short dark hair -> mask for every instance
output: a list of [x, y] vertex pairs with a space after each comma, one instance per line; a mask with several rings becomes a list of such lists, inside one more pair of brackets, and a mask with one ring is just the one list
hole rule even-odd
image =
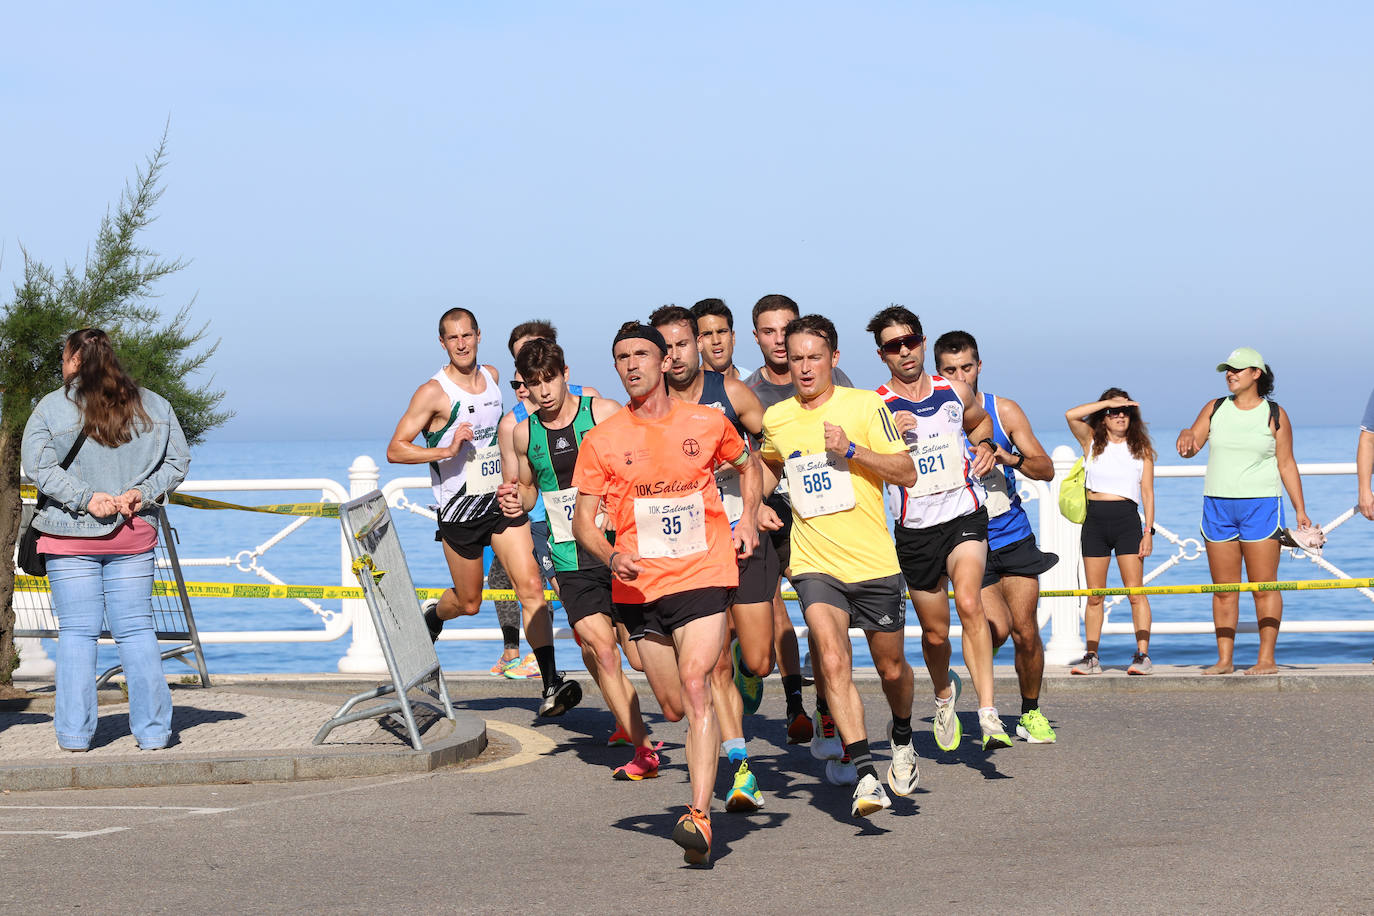
[[613, 340], [612, 353], [614, 358], [616, 345], [623, 340], [639, 338], [647, 340], [660, 349], [661, 354], [667, 355], [667, 345], [661, 333], [654, 327], [635, 320], [630, 320], [622, 324]]
[[564, 350], [550, 338], [538, 337], [526, 344], [515, 358], [516, 369], [527, 383], [544, 381], [562, 373], [566, 370]]
[[776, 310], [787, 310], [796, 316], [800, 316], [799, 306], [794, 301], [785, 295], [777, 294], [770, 294], [762, 297], [757, 301], [752, 310], [752, 323], [756, 327], [760, 315], [765, 312]]
[[540, 338], [555, 342], [557, 341], [557, 329], [550, 321], [539, 319], [521, 323], [513, 328], [508, 338], [508, 349], [513, 357], [516, 356], [515, 349], [515, 343], [520, 339], [526, 337]]
[[936, 341], [933, 346], [932, 351], [936, 358], [943, 354], [952, 354], [961, 352], [966, 349], [972, 351], [972, 356], [976, 362], [980, 359], [976, 339], [966, 331], [955, 330], [944, 333]]
[[649, 324], [656, 328], [680, 322], [685, 322], [690, 326], [693, 337], [697, 336], [697, 319], [688, 309], [671, 304], [660, 306], [649, 315]]
[[708, 298], [699, 301], [693, 305], [690, 311], [694, 318], [698, 319], [708, 315], [722, 317], [726, 320], [728, 329], [733, 331], [733, 317], [731, 311], [724, 301], [718, 298]]
[[923, 335], [923, 330], [918, 316], [903, 306], [894, 304], [876, 314], [867, 325], [866, 330], [873, 334], [876, 344], [882, 346], [881, 333], [887, 327], [897, 325], [905, 325], [910, 327], [913, 333]]
[[442, 339], [444, 332], [444, 324], [449, 321], [455, 321], [461, 318], [467, 318], [472, 326], [474, 331], [481, 331], [475, 316], [470, 310], [460, 307], [454, 307], [444, 312], [439, 321], [438, 328], [439, 335]]
[[838, 349], [838, 335], [833, 322], [824, 316], [817, 314], [813, 314], [792, 319], [786, 326], [784, 332], [785, 340], [798, 333], [809, 333], [821, 338], [827, 343], [832, 354]]

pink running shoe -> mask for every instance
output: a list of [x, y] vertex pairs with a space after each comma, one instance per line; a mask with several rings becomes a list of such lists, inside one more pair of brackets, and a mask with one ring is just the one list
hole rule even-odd
[[629, 763], [613, 770], [613, 778], [617, 780], [624, 780], [637, 781], [648, 778], [655, 778], [659, 775], [658, 770], [659, 759], [656, 752], [646, 747], [641, 747], [636, 749], [634, 757]]

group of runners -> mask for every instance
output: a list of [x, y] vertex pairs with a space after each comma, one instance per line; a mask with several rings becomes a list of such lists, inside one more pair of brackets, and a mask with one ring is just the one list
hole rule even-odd
[[[1038, 579], [1057, 559], [1039, 550], [1017, 492], [1016, 474], [1048, 481], [1052, 464], [1016, 402], [978, 390], [981, 363], [974, 337], [954, 330], [933, 342], [933, 372], [926, 368], [927, 339], [918, 316], [900, 305], [884, 309], [867, 326], [891, 378], [875, 391], [855, 389], [840, 369], [835, 325], [781, 295], [768, 295], [752, 309], [753, 330], [764, 364], [750, 375], [734, 366], [734, 316], [720, 299], [705, 299], [689, 309], [668, 305], [620, 327], [610, 347], [626, 404], [576, 386], [550, 323], [530, 321], [510, 333], [519, 404], [505, 415], [496, 369], [477, 360], [481, 331], [471, 311], [451, 308], [439, 323], [447, 364], [416, 391], [388, 446], [389, 461], [430, 465], [441, 542], [455, 585], [422, 610], [436, 640], [446, 619], [477, 613], [482, 599], [482, 549], [489, 545], [509, 576], [543, 688], [540, 716], [558, 716], [581, 701], [581, 686], [558, 671], [540, 567], [545, 566], [616, 726], [611, 741], [633, 746], [633, 758], [612, 773], [633, 782], [658, 775], [659, 760], [620, 655], [644, 674], [666, 720], [686, 720], [690, 804], [672, 831], [689, 864], [710, 863], [712, 794], [721, 753], [735, 771], [726, 811], [753, 812], [766, 803], [748, 754], [744, 718], [758, 709], [765, 677], [778, 668], [786, 700], [787, 742], [808, 745], [833, 785], [853, 785], [852, 814], [866, 818], [916, 789], [920, 773], [911, 734], [915, 687], [903, 640], [908, 595], [916, 611], [932, 690], [934, 743], [945, 753], [960, 747], [963, 729], [955, 708], [962, 685], [951, 667], [949, 590], [952, 586], [985, 752], [1013, 744], [993, 699], [993, 655], [1011, 638], [1022, 701], [1014, 732], [1028, 743], [1054, 743], [1056, 736], [1038, 704], [1044, 657], [1036, 619]], [[852, 672], [851, 627], [864, 632], [891, 716], [886, 787], [879, 777]], [[803, 709], [800, 648], [781, 596], [784, 577], [795, 587], [805, 616], [816, 691], [814, 717]], [[529, 514], [542, 506], [546, 522], [534, 530]]]

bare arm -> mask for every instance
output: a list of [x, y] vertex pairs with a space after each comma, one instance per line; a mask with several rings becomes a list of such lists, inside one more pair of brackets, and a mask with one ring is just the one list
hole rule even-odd
[[741, 382], [735, 379], [725, 378], [726, 393], [742, 426], [755, 437], [761, 435], [764, 409], [756, 394]]
[[450, 446], [439, 448], [419, 446], [413, 443], [438, 416], [447, 416], [447, 399], [438, 383], [431, 380], [422, 385], [413, 395], [388, 444], [386, 454], [388, 462], [396, 464], [424, 464], [454, 457], [465, 442], [472, 439], [472, 425], [465, 422], [456, 427]]
[[895, 454], [882, 454], [853, 442], [843, 428], [828, 422], [824, 422], [826, 452], [837, 457], [845, 458], [850, 447], [854, 446], [854, 455], [847, 460], [869, 469], [885, 481], [904, 487], [913, 486], [917, 479], [916, 467], [909, 452], [904, 450]]
[[1139, 407], [1139, 403], [1123, 397], [1115, 397], [1109, 399], [1083, 404], [1066, 411], [1065, 417], [1072, 434], [1083, 450], [1087, 452], [1093, 436], [1093, 429], [1086, 419], [1094, 414], [1109, 407]]
[[622, 549], [618, 550], [611, 545], [603, 531], [596, 524], [595, 517], [601, 502], [601, 496], [579, 491], [574, 509], [573, 533], [578, 545], [610, 568], [613, 574], [623, 581], [633, 581], [642, 569], [639, 555]]
[[970, 469], [975, 476], [982, 477], [995, 468], [997, 447], [992, 439], [994, 429], [992, 418], [982, 406], [981, 398], [974, 395], [971, 388], [964, 383], [951, 380], [950, 384], [959, 395], [963, 403], [963, 427], [968, 440], [974, 444], [975, 459]]
[[998, 397], [997, 407], [1004, 431], [1020, 456], [999, 448], [997, 452], [997, 463], [1012, 467], [1028, 479], [1044, 481], [1052, 480], [1054, 475], [1053, 462], [1035, 435], [1024, 412], [1015, 401]]
[[1154, 459], [1146, 457], [1143, 463], [1141, 481], [1142, 508], [1144, 513], [1144, 529], [1138, 555], [1142, 558], [1150, 556], [1152, 552], [1152, 531], [1154, 524], [1155, 513], [1154, 498]]
[[1371, 491], [1371, 474], [1374, 474], [1374, 432], [1361, 430], [1358, 436], [1357, 445], [1357, 495], [1359, 511], [1368, 519], [1374, 520], [1374, 495]]
[[1178, 454], [1185, 459], [1194, 457], [1206, 443], [1210, 432], [1210, 421], [1212, 413], [1212, 402], [1208, 402], [1202, 409], [1194, 423], [1191, 427], [1180, 432], [1176, 445]]
[[1275, 434], [1276, 442], [1276, 455], [1280, 476], [1295, 511], [1299, 527], [1311, 527], [1312, 523], [1305, 510], [1305, 503], [1301, 480], [1292, 449], [1292, 425], [1285, 410], [1279, 407], [1279, 428]]

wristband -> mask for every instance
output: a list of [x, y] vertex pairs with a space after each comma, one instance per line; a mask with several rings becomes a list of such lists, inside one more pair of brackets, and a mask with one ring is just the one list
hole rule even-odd
[[990, 437], [981, 440], [977, 445], [988, 444], [994, 453], [996, 452], [997, 446], [994, 440]]
[[846, 460], [853, 459], [856, 452], [856, 444], [851, 440], [845, 455]]
[[1010, 466], [1013, 470], [1018, 469], [1024, 464], [1025, 458], [1024, 454], [1018, 454], [1016, 462]]

